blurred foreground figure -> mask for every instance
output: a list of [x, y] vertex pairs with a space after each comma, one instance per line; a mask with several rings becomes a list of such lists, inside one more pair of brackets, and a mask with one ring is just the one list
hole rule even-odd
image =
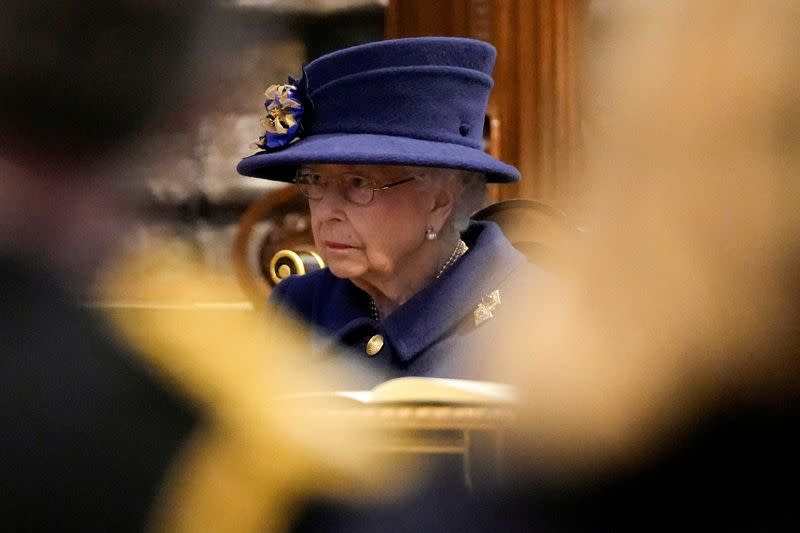
[[[131, 146], [156, 129], [171, 126], [197, 112], [206, 83], [192, 68], [204, 61], [195, 55], [201, 42], [207, 47], [211, 35], [198, 36], [208, 22], [205, 2], [74, 1], [64, 2], [13, 0], [0, 11], [0, 343], [0, 531], [139, 531], [146, 528], [183, 531], [279, 529], [288, 516], [287, 503], [305, 485], [325, 486], [321, 464], [353, 465], [346, 453], [328, 462], [339, 450], [325, 432], [314, 440], [306, 428], [291, 428], [283, 414], [270, 409], [269, 396], [320, 385], [293, 379], [289, 347], [295, 347], [288, 329], [274, 325], [268, 336], [261, 321], [230, 314], [147, 314], [118, 317], [125, 341], [100, 314], [79, 305], [130, 210]], [[176, 295], [140, 294], [154, 301]], [[185, 297], [198, 287], [176, 287]], [[126, 283], [118, 277], [108, 283]]]
[[535, 315], [527, 364], [515, 365], [523, 358], [507, 357], [509, 375], [521, 376], [524, 406], [519, 447], [526, 451], [523, 501], [537, 503], [539, 523], [571, 529], [596, 530], [710, 529], [797, 530], [799, 519], [793, 510], [799, 464], [797, 431], [800, 393], [800, 209], [800, 45], [800, 6], [795, 2], [622, 2], [602, 2], [607, 32], [594, 53], [600, 75], [590, 81], [599, 103], [585, 180], [588, 235], [570, 257], [574, 270], [569, 290], [532, 303]]
[[134, 2], [51, 2], [5, 1], [0, 14], [0, 244], [0, 472], [4, 488], [0, 506], [0, 529], [7, 531], [136, 531], [144, 528], [166, 470], [199, 418], [194, 408], [160, 385], [135, 354], [117, 339], [101, 317], [77, 305], [113, 237], [117, 222], [126, 212], [110, 192], [127, 178], [121, 159], [125, 145], [161, 114], [167, 101], [177, 94], [198, 16], [184, 11], [176, 2], [152, 2], [137, 8]]
[[[523, 403], [507, 484], [488, 494], [456, 498], [434, 487], [419, 498], [377, 519], [351, 508], [349, 517], [366, 531], [518, 531], [721, 530], [798, 531], [800, 520], [796, 512], [800, 409], [800, 123], [800, 5], [789, 0], [762, 3], [721, 1], [599, 2], [607, 27], [595, 54], [600, 75], [589, 86], [603, 106], [596, 114], [586, 177], [586, 237], [571, 252], [568, 288], [530, 300], [532, 315], [512, 331], [525, 331], [495, 358], [519, 387]], [[355, 531], [344, 518], [326, 531]]]

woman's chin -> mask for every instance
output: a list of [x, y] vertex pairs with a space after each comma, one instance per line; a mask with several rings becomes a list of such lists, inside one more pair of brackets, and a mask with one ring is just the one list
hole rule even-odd
[[348, 279], [355, 278], [363, 275], [366, 270], [366, 268], [362, 265], [349, 261], [334, 260], [328, 259], [326, 265], [334, 276], [341, 278]]

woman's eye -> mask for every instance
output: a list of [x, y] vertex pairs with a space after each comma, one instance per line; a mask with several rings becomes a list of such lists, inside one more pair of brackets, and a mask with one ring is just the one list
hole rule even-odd
[[304, 180], [306, 184], [313, 185], [320, 185], [324, 183], [324, 180], [320, 175], [316, 174], [309, 174], [304, 176]]
[[346, 183], [349, 188], [358, 189], [362, 189], [369, 188], [370, 185], [367, 179], [360, 176], [348, 176]]

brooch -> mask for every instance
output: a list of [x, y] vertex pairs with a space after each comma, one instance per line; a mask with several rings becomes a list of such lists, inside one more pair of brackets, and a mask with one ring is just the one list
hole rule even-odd
[[495, 290], [490, 293], [479, 303], [474, 312], [475, 325], [477, 326], [494, 316], [493, 313], [498, 305], [501, 303], [500, 290]]
[[280, 149], [300, 139], [307, 128], [306, 122], [311, 109], [311, 105], [307, 95], [307, 79], [305, 75], [298, 81], [290, 77], [288, 84], [272, 85], [266, 90], [264, 103], [266, 114], [260, 123], [266, 132], [254, 143], [256, 147], [268, 151]]

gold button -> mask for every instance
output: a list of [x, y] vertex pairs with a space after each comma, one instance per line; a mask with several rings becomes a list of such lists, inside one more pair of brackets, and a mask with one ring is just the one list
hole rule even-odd
[[384, 340], [381, 334], [376, 334], [369, 339], [366, 345], [366, 354], [371, 357], [377, 354], [382, 348], [384, 344]]

